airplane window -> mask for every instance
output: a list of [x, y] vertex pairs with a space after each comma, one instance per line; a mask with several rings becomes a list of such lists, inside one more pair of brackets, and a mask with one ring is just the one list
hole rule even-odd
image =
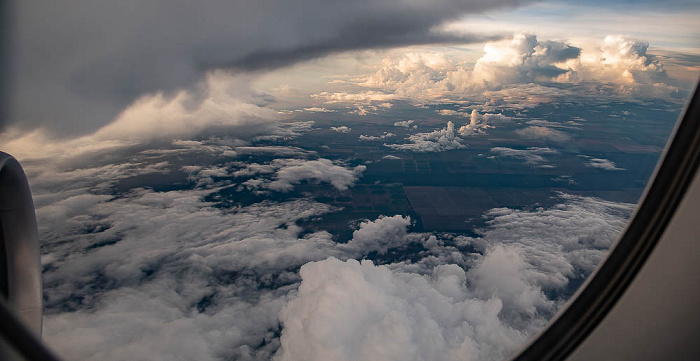
[[5, 60], [7, 111], [0, 129], [0, 149], [19, 159], [27, 175], [35, 204], [40, 239], [44, 311], [43, 340], [65, 360], [503, 360], [516, 352], [560, 310], [596, 268], [628, 223], [700, 75], [699, 4], [691, 2], [510, 1], [478, 2], [373, 0], [344, 3], [270, 0], [242, 2], [137, 1], [101, 2], [78, 0], [62, 5], [35, 0], [7, 4], [12, 21]]

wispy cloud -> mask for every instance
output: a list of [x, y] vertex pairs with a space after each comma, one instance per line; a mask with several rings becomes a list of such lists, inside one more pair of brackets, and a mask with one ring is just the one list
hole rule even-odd
[[535, 147], [531, 147], [524, 149], [516, 149], [505, 147], [494, 147], [489, 151], [496, 156], [513, 158], [523, 160], [529, 166], [541, 168], [553, 168], [554, 166], [550, 164], [544, 156], [547, 155], [555, 155], [560, 153], [558, 151], [550, 148]]

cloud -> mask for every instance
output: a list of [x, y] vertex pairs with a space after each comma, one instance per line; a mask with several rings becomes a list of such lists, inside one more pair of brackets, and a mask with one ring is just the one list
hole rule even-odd
[[[505, 312], [510, 313], [506, 317], [512, 320], [525, 316], [530, 319], [539, 311], [553, 311], [555, 305], [553, 301], [548, 299], [542, 291], [540, 282], [533, 282], [536, 277], [549, 276], [538, 274], [540, 270], [528, 263], [521, 251], [515, 247], [509, 247], [501, 245], [495, 245], [487, 251], [484, 256], [470, 272], [471, 285], [474, 289], [474, 293], [479, 295], [483, 298], [495, 297], [503, 302]], [[522, 324], [530, 323], [526, 321]]]
[[[97, 200], [103, 200], [113, 198], [108, 193], [119, 181], [138, 176], [169, 173], [173, 167], [167, 162], [160, 162], [149, 164], [131, 161], [88, 167], [81, 167], [75, 168], [75, 164], [68, 170], [64, 169], [61, 162], [29, 162], [22, 165], [30, 182], [34, 204], [36, 208], [39, 230], [56, 226], [54, 219], [63, 219], [67, 215], [83, 214]], [[71, 227], [70, 221], [65, 226]]]
[[542, 126], [530, 126], [525, 128], [514, 131], [519, 135], [529, 139], [538, 139], [547, 140], [559, 143], [563, 143], [571, 140], [570, 135], [562, 131], [557, 130]]
[[[24, 165], [32, 184], [41, 236], [45, 304], [44, 339], [66, 359], [109, 360], [128, 358], [151, 359], [156, 356], [177, 360], [196, 358], [201, 360], [236, 359], [269, 359], [279, 346], [279, 321], [276, 315], [300, 279], [294, 270], [309, 261], [344, 256], [326, 231], [303, 234], [296, 222], [333, 211], [328, 205], [305, 200], [278, 203], [268, 202], [237, 209], [222, 208], [203, 199], [218, 189], [157, 192], [143, 188], [113, 196], [111, 186], [122, 179], [169, 171], [172, 166], [168, 162], [140, 163], [142, 155], [123, 163], [75, 169], [62, 169], [59, 163], [49, 168], [42, 163], [30, 162]], [[197, 179], [226, 175], [227, 166], [192, 166], [192, 175]], [[176, 147], [187, 145], [201, 147], [201, 142], [178, 141]]]
[[253, 138], [253, 141], [266, 140], [287, 140], [298, 137], [304, 133], [310, 131], [315, 123], [312, 119], [308, 121], [301, 121], [281, 122], [276, 124], [277, 128], [275, 132], [267, 132], [267, 134], [259, 135]]
[[[568, 286], [569, 280], [585, 278], [598, 263], [624, 226], [634, 206], [590, 198], [559, 194], [560, 203], [552, 207], [531, 210], [493, 209], [486, 214], [487, 226], [478, 231], [479, 237], [456, 236], [450, 243], [460, 247], [475, 247], [483, 253], [469, 259], [446, 241], [430, 235], [424, 243], [431, 253], [415, 263], [374, 264], [370, 261], [328, 259], [305, 264], [300, 271], [302, 281], [297, 294], [280, 311], [280, 320], [283, 324], [280, 348], [274, 358], [278, 361], [314, 360], [367, 360], [379, 357], [385, 360], [498, 360], [506, 358], [540, 329], [565, 301], [554, 295]], [[462, 265], [448, 263], [450, 259], [458, 260]], [[402, 226], [394, 228], [401, 235]], [[403, 218], [393, 217], [396, 222]]]
[[230, 176], [230, 172], [227, 166], [203, 166], [192, 165], [188, 166], [182, 166], [181, 169], [185, 172], [190, 174], [188, 178], [196, 183], [196, 187], [218, 186], [218, 185], [214, 178], [225, 178]]
[[288, 157], [299, 157], [303, 158], [307, 157], [311, 155], [316, 155], [316, 152], [303, 149], [298, 147], [288, 146], [265, 146], [257, 145], [255, 146], [240, 146], [235, 148], [235, 151], [240, 154], [250, 154], [259, 155], [263, 154], [268, 155], [274, 155]]
[[516, 149], [505, 147], [494, 147], [489, 151], [496, 156], [505, 157], [509, 157], [522, 160], [527, 164], [533, 167], [544, 168], [553, 168], [554, 166], [548, 163], [544, 156], [545, 155], [555, 155], [560, 153], [557, 150], [539, 147], [530, 147], [526, 149]]
[[545, 127], [552, 128], [575, 129], [580, 129], [583, 124], [581, 121], [585, 121], [585, 119], [575, 117], [570, 120], [566, 121], [552, 121], [541, 119], [532, 119], [527, 121], [527, 125], [528, 124], [535, 126]]
[[346, 126], [340, 126], [338, 127], [331, 127], [331, 131], [332, 130], [336, 132], [343, 133], [349, 133], [352, 129]]
[[[433, 99], [473, 93], [485, 89], [495, 89], [503, 85], [527, 83], [545, 80], [549, 81], [563, 76], [572, 70], [568, 67], [558, 67], [572, 59], [578, 59], [582, 49], [560, 42], [550, 41], [538, 41], [535, 35], [514, 34], [512, 38], [488, 43], [484, 47], [484, 55], [471, 67], [455, 59], [448, 58], [445, 54], [433, 52], [413, 52], [405, 54], [398, 60], [387, 58], [381, 68], [361, 81], [358, 85], [383, 90], [408, 99]], [[440, 113], [444, 115], [458, 115], [447, 110]]]
[[586, 96], [565, 88], [555, 88], [532, 83], [526, 84], [517, 84], [508, 86], [498, 90], [487, 90], [483, 92], [483, 96], [487, 99], [486, 105], [512, 109], [522, 109], [533, 108], [543, 104], [556, 103], [563, 99], [570, 99], [578, 95]]
[[[243, 184], [252, 189], [262, 188], [282, 192], [287, 192], [292, 190], [294, 186], [304, 180], [306, 180], [329, 183], [339, 190], [344, 190], [352, 186], [362, 174], [367, 167], [363, 165], [359, 165], [351, 169], [338, 165], [333, 164], [331, 160], [322, 158], [315, 160], [283, 159], [278, 159], [271, 162], [267, 171], [257, 173], [270, 173], [274, 169], [274, 174], [270, 180], [266, 179], [250, 179]], [[253, 174], [249, 172], [243, 175]]]
[[652, 58], [647, 52], [649, 46], [648, 42], [644, 42], [624, 36], [616, 35], [610, 35], [605, 38], [601, 47], [600, 59], [596, 59], [604, 68], [610, 72], [616, 72], [619, 78], [618, 82], [635, 82], [648, 83], [656, 78], [662, 78], [666, 75], [661, 62]]
[[372, 222], [368, 220], [361, 223], [358, 230], [353, 231], [352, 239], [346, 244], [349, 248], [357, 250], [365, 254], [376, 250], [380, 254], [385, 254], [389, 248], [402, 246], [406, 244], [407, 229], [411, 224], [411, 218], [398, 215], [391, 217], [381, 216]]
[[396, 136], [395, 135], [395, 134], [387, 132], [384, 132], [384, 134], [375, 136], [369, 135], [361, 135], [359, 136], [359, 140], [364, 141], [369, 141], [385, 139]]
[[321, 107], [309, 107], [303, 109], [304, 111], [313, 112], [333, 112], [336, 110], [332, 110]]
[[[357, 85], [372, 89], [365, 92], [378, 92], [417, 104], [428, 102], [443, 102], [447, 100], [486, 99], [486, 106], [501, 106], [515, 109], [530, 108], [540, 104], [563, 100], [570, 101], [574, 95], [589, 100], [599, 100], [601, 91], [610, 96], [627, 99], [661, 98], [671, 100], [678, 97], [679, 89], [666, 75], [661, 58], [647, 54], [648, 43], [620, 36], [608, 36], [596, 45], [586, 44], [585, 48], [572, 45], [566, 41], [539, 40], [537, 36], [515, 33], [511, 38], [487, 42], [484, 46], [484, 54], [474, 62], [459, 54], [430, 51], [402, 53], [398, 56], [389, 54], [375, 72], [356, 80]], [[463, 112], [452, 109], [440, 109], [439, 114], [449, 116], [470, 116]], [[561, 84], [554, 87], [551, 83]]]
[[[336, 210], [330, 206], [307, 199], [279, 202], [270, 200], [243, 207], [227, 207], [210, 200], [220, 188], [162, 191], [139, 189], [113, 196], [109, 188], [114, 177], [130, 177], [167, 171], [173, 166], [167, 162], [143, 163], [138, 156], [123, 163], [64, 170], [44, 170], [42, 163], [31, 162], [25, 167], [33, 184], [40, 218], [46, 306], [44, 339], [65, 358], [91, 360], [152, 359], [155, 355], [173, 360], [266, 359], [372, 359], [381, 354], [387, 359], [461, 360], [466, 359], [504, 359], [547, 321], [563, 300], [553, 297], [573, 278], [585, 276], [597, 264], [625, 223], [633, 206], [560, 194], [560, 205], [529, 210], [495, 209], [486, 214], [486, 226], [473, 237], [408, 233], [411, 218], [398, 215], [362, 221], [347, 244], [335, 244], [330, 233], [302, 228], [299, 224]], [[319, 168], [347, 174], [355, 170], [318, 158], [320, 165], [306, 159], [279, 159], [263, 165], [232, 161], [188, 168], [196, 180], [245, 169], [294, 183], [302, 172], [307, 180]], [[412, 254], [417, 260], [376, 265], [347, 259], [417, 243], [426, 248]], [[234, 147], [237, 153], [272, 155], [279, 153], [314, 155], [291, 147], [261, 147], [259, 154], [248, 147]], [[173, 148], [188, 146], [217, 155], [221, 149], [208, 147], [212, 141], [171, 141]], [[350, 177], [326, 177], [322, 181], [346, 183]], [[278, 177], [282, 170], [298, 166], [289, 176]]]
[[415, 120], [406, 120], [404, 121], [398, 121], [393, 124], [396, 127], [401, 127], [408, 128], [412, 126], [412, 124], [414, 128], [417, 126], [413, 125], [414, 121]]
[[182, 91], [170, 96], [160, 93], [142, 97], [126, 109], [110, 123], [87, 135], [74, 138], [56, 138], [42, 129], [25, 132], [13, 130], [0, 134], [5, 150], [21, 159], [53, 157], [71, 157], [89, 153], [102, 152], [157, 141], [169, 141], [198, 136], [227, 134], [239, 139], [249, 140], [261, 135], [291, 136], [297, 133], [286, 124], [280, 123], [281, 115], [273, 110], [254, 104], [252, 99], [246, 95], [248, 84], [245, 78], [226, 75], [220, 72], [210, 74], [197, 93]]
[[[118, 199], [80, 200], [87, 211], [80, 214], [65, 214], [63, 223], [58, 219], [42, 234], [45, 265], [44, 282], [47, 312], [45, 320], [44, 339], [64, 357], [72, 359], [103, 360], [124, 358], [125, 352], [133, 358], [163, 357], [182, 360], [192, 358], [214, 360], [224, 358], [268, 357], [279, 346], [272, 331], [279, 327], [276, 314], [285, 302], [285, 296], [299, 277], [284, 270], [300, 266], [310, 260], [324, 259], [329, 255], [339, 255], [328, 233], [322, 232], [300, 236], [301, 228], [295, 225], [295, 221], [328, 212], [328, 206], [303, 200], [279, 204], [263, 204], [232, 212], [216, 208], [200, 199], [207, 193], [196, 191], [151, 192], [139, 191]], [[74, 233], [69, 243], [63, 238], [72, 233], [64, 226], [65, 220], [82, 225], [89, 233]], [[268, 341], [269, 347], [250, 348]], [[179, 342], [171, 343], [174, 336]]]
[[454, 63], [443, 54], [435, 52], [412, 52], [403, 54], [399, 60], [385, 59], [384, 64], [381, 68], [361, 81], [359, 85], [366, 87], [382, 89], [402, 97], [414, 97], [431, 98], [440, 96], [449, 89], [444, 80], [448, 71], [454, 68]]
[[455, 134], [454, 123], [450, 121], [447, 124], [446, 128], [440, 129], [427, 133], [419, 133], [411, 135], [407, 138], [410, 142], [405, 144], [384, 144], [388, 147], [400, 150], [406, 150], [418, 152], [439, 152], [457, 149], [467, 148]]
[[615, 163], [611, 161], [606, 159], [596, 158], [591, 158], [585, 163], [583, 163], [587, 166], [593, 168], [598, 168], [600, 169], [612, 171], [625, 170], [624, 168], [617, 167]]
[[373, 359], [392, 360], [480, 360], [503, 359], [527, 339], [525, 333], [508, 326], [499, 317], [502, 305], [499, 299], [472, 299], [465, 283], [467, 277], [463, 269], [454, 265], [437, 266], [432, 275], [427, 277], [416, 274], [391, 271], [387, 266], [376, 266], [370, 261], [341, 261], [331, 258], [323, 261], [308, 263], [300, 271], [302, 281], [297, 296], [280, 311], [280, 318], [284, 326], [281, 339], [281, 348], [275, 357], [276, 361], [365, 360]]
[[594, 269], [623, 229], [634, 207], [633, 204], [610, 202], [595, 198], [582, 197], [559, 193], [561, 203], [550, 208], [542, 208], [531, 211], [502, 208], [494, 209], [486, 213], [488, 227], [480, 231], [482, 237], [472, 240], [471, 244], [484, 249], [497, 246], [512, 247], [532, 266], [527, 277], [537, 281], [543, 288], [562, 287], [567, 283], [567, 277], [575, 276], [578, 271], [587, 274]]
[[441, 115], [447, 116], [451, 116], [468, 117], [467, 113], [458, 111], [451, 109], [440, 109], [440, 110], [435, 111]]

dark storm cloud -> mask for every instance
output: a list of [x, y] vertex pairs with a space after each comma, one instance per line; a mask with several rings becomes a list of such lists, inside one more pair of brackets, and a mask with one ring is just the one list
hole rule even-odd
[[545, 54], [541, 59], [553, 63], [559, 62], [563, 62], [570, 59], [575, 59], [579, 57], [581, 53], [581, 49], [577, 47], [571, 45], [556, 41], [546, 41], [542, 42], [539, 42], [539, 46], [543, 49]]
[[13, 77], [11, 121], [33, 126], [43, 124], [65, 133], [89, 131], [107, 122], [129, 103], [146, 92], [170, 91], [195, 84], [205, 71], [215, 68], [246, 70], [278, 67], [337, 51], [440, 42], [471, 41], [476, 39], [437, 35], [430, 30], [441, 23], [467, 13], [516, 4], [520, 0], [439, 0], [430, 2], [406, 0], [369, 0], [347, 1], [295, 0], [230, 1], [212, 0], [205, 3], [185, 0], [169, 1], [160, 0], [105, 2], [74, 0], [60, 2], [29, 0], [15, 3], [14, 21], [17, 25], [13, 37]]

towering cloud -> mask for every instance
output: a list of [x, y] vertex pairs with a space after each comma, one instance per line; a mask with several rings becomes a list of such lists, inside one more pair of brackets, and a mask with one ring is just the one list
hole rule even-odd
[[606, 37], [602, 43], [599, 53], [586, 54], [581, 59], [582, 64], [580, 77], [585, 80], [592, 80], [604, 83], [614, 83], [618, 85], [618, 92], [634, 96], [655, 97], [662, 97], [666, 98], [678, 94], [678, 88], [672, 85], [664, 68], [664, 64], [657, 58], [647, 53], [649, 46], [647, 42], [624, 36], [612, 35]]
[[426, 133], [419, 133], [411, 135], [407, 138], [410, 142], [405, 144], [387, 144], [386, 146], [394, 149], [415, 151], [416, 152], [440, 152], [449, 150], [465, 148], [466, 147], [456, 135], [455, 132], [455, 125], [450, 120], [445, 128], [439, 129]]
[[481, 113], [475, 109], [470, 113], [469, 119], [469, 123], [465, 124], [464, 126], [460, 127], [458, 131], [461, 136], [466, 136], [481, 133], [486, 129], [492, 127], [491, 123], [503, 122], [506, 121], [511, 120], [511, 118], [500, 113]]

